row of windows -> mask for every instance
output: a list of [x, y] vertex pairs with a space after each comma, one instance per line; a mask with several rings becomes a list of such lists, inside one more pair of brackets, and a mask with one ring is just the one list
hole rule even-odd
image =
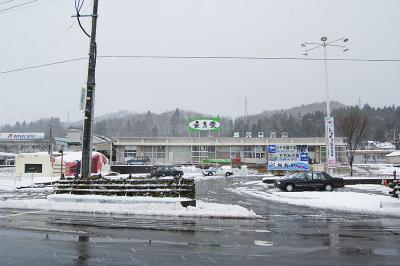
[[[191, 146], [174, 146], [168, 147], [168, 156], [170, 160], [177, 161], [200, 161], [204, 159], [228, 159], [240, 157], [242, 152], [243, 158], [258, 159], [265, 159], [268, 152], [268, 146], [242, 146], [244, 147], [236, 146], [206, 146], [195, 145]], [[143, 149], [144, 155], [152, 159], [159, 159], [166, 158], [166, 146], [144, 146]], [[139, 156], [139, 153], [135, 147], [131, 146], [124, 150], [124, 158], [130, 158]], [[338, 161], [342, 162], [346, 159], [345, 148], [346, 147], [338, 146], [336, 148], [336, 154]], [[325, 160], [325, 147], [321, 146], [320, 149], [320, 159], [323, 163]], [[315, 146], [308, 149], [312, 152], [308, 154], [314, 159], [318, 159], [313, 157], [317, 154], [310, 150], [315, 150]]]

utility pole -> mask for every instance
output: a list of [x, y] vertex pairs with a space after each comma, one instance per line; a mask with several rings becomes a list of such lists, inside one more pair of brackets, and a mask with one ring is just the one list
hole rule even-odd
[[94, 0], [92, 18], [92, 25], [90, 38], [89, 61], [88, 68], [87, 87], [86, 102], [84, 116], [83, 139], [82, 149], [81, 172], [82, 177], [87, 178], [91, 176], [92, 146], [93, 134], [93, 130], [92, 128], [93, 124], [94, 110], [95, 88], [95, 73], [97, 52], [96, 37], [97, 20], [98, 4], [98, 0]]
[[49, 141], [48, 154], [50, 155], [50, 159], [52, 156], [53, 144], [52, 129], [52, 124], [48, 124], [49, 128]]

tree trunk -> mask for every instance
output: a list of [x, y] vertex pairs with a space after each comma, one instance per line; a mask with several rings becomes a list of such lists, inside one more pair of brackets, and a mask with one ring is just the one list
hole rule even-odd
[[353, 176], [353, 168], [354, 154], [350, 154], [349, 160], [350, 170], [350, 176]]

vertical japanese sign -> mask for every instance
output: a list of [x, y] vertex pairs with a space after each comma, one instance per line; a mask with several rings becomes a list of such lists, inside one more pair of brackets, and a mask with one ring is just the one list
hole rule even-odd
[[326, 146], [326, 159], [328, 168], [335, 168], [336, 166], [335, 142], [334, 121], [333, 117], [326, 117], [325, 120], [325, 126]]
[[188, 124], [190, 132], [191, 131], [219, 131], [221, 128], [221, 122], [219, 117], [211, 118], [213, 117], [201, 117], [199, 118], [190, 118]]
[[81, 90], [80, 101], [80, 110], [84, 111], [85, 110], [86, 100], [87, 91], [86, 88], [82, 88]]
[[308, 158], [308, 145], [268, 145], [268, 170], [278, 170], [289, 171], [293, 170], [302, 171], [309, 171]]

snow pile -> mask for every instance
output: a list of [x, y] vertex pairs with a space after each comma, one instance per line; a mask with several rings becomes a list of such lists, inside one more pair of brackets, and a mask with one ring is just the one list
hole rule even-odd
[[235, 189], [229, 189], [229, 191], [242, 195], [252, 196], [260, 199], [295, 205], [315, 208], [330, 209], [334, 210], [373, 214], [387, 215], [400, 216], [400, 200], [387, 196], [371, 194], [352, 192], [345, 191], [323, 192], [319, 191], [303, 192], [285, 192], [274, 189], [263, 191], [245, 187], [240, 187]]
[[169, 203], [174, 202], [187, 201], [191, 200], [190, 198], [166, 197], [142, 197], [114, 196], [92, 195], [84, 195], [62, 194], [52, 194], [47, 197], [48, 201], [56, 202], [75, 203], [104, 203], [121, 204], [144, 203]]
[[400, 156], [400, 150], [397, 150], [391, 153], [386, 155], [386, 157], [393, 157]]
[[36, 183], [50, 183], [58, 181], [61, 177], [25, 177], [9, 176], [11, 177], [0, 176], [0, 190], [10, 191], [14, 191], [15, 190], [19, 187], [25, 187], [34, 185]]
[[187, 177], [196, 178], [194, 177], [202, 176], [202, 169], [198, 168], [195, 166], [181, 166], [179, 167], [174, 167], [178, 170], [180, 170], [184, 172], [184, 176]]
[[366, 184], [358, 184], [356, 185], [346, 185], [346, 188], [350, 188], [359, 190], [366, 191], [378, 192], [383, 193], [388, 195], [389, 191], [393, 190], [392, 189], [388, 187], [382, 185]]
[[[213, 203], [207, 203], [198, 200], [195, 207], [184, 207], [174, 199], [144, 198], [140, 199], [136, 198], [131, 200], [123, 199], [128, 203], [105, 203], [101, 200], [107, 201], [108, 196], [94, 196], [90, 195], [84, 196], [67, 195], [50, 195], [48, 199], [37, 199], [21, 200], [9, 199], [0, 201], [0, 208], [11, 208], [37, 210], [45, 210], [75, 212], [100, 213], [115, 214], [145, 215], [164, 216], [175, 216], [179, 217], [183, 216], [196, 217], [231, 218], [259, 218], [253, 211], [237, 205], [229, 205]], [[65, 198], [72, 196], [70, 202]], [[77, 202], [79, 196], [82, 202]]]

